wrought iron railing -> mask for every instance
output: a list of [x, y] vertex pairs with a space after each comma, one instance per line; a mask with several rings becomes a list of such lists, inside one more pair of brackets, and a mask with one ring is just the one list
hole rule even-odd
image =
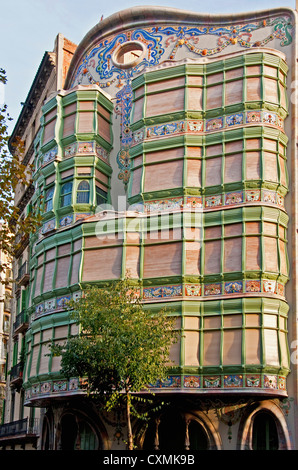
[[28, 435], [28, 434], [33, 435], [38, 433], [39, 420], [35, 418], [24, 418], [24, 419], [7, 423], [0, 426], [0, 439], [7, 436]]
[[18, 271], [17, 282], [19, 282], [23, 276], [27, 274], [28, 276], [28, 263], [26, 260], [19, 269]]
[[16, 317], [16, 319], [14, 323], [13, 324], [13, 332], [23, 324], [27, 323], [28, 321], [28, 316], [26, 311], [24, 310], [22, 310]]
[[23, 366], [24, 368], [23, 362], [21, 362], [12, 367], [10, 371], [11, 381], [18, 379], [22, 379], [23, 375]]

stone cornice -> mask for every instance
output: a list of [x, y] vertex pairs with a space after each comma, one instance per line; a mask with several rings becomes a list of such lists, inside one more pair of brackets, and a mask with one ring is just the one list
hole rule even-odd
[[45, 52], [35, 77], [24, 104], [9, 141], [9, 149], [12, 154], [15, 152], [13, 145], [15, 141], [16, 137], [22, 137], [22, 136], [35, 109], [43, 91], [47, 81], [51, 73], [56, 65], [56, 54], [52, 52]]

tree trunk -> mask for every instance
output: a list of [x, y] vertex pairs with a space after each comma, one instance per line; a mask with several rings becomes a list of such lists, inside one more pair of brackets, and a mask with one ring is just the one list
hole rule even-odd
[[133, 444], [133, 439], [131, 423], [130, 401], [130, 395], [127, 391], [126, 396], [126, 405], [127, 423], [127, 430], [128, 446], [128, 450], [132, 450], [134, 449]]

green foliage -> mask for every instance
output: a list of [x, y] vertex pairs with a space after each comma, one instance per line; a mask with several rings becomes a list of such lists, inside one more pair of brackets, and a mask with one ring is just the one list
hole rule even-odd
[[[170, 363], [169, 356], [171, 345], [177, 341], [178, 333], [175, 329], [174, 324], [175, 319], [162, 310], [157, 313], [153, 313], [144, 307], [138, 294], [139, 290], [131, 285], [128, 279], [115, 282], [107, 288], [89, 287], [80, 300], [70, 303], [69, 307], [73, 309], [72, 316], [80, 325], [80, 335], [70, 338], [65, 345], [52, 345], [52, 354], [61, 355], [61, 373], [67, 377], [79, 376], [87, 378], [87, 391], [102, 400], [106, 409], [110, 410], [125, 402], [127, 409], [128, 420], [131, 413], [140, 418], [137, 407], [131, 403], [133, 399], [136, 403], [134, 394], [141, 391], [149, 390], [149, 386], [167, 377]], [[144, 402], [141, 397], [138, 402]]]
[[[32, 182], [31, 176], [33, 168], [29, 165], [24, 165], [22, 161], [24, 153], [24, 148], [23, 144], [20, 140], [16, 140], [13, 155], [10, 152], [8, 146], [9, 137], [8, 130], [8, 122], [12, 120], [8, 112], [6, 103], [0, 106], [0, 222], [1, 226], [0, 235], [0, 248], [7, 258], [0, 266], [0, 273], [6, 269], [9, 265], [10, 261], [21, 247], [23, 242], [29, 235], [35, 231], [40, 222], [40, 218], [32, 213], [25, 216], [21, 217], [20, 209], [14, 205], [14, 199], [15, 191], [18, 185], [30, 186]], [[5, 71], [0, 67], [0, 86], [4, 86], [7, 80]], [[6, 282], [1, 277], [0, 282]]]
[[174, 318], [161, 311], [155, 314], [145, 309], [138, 295], [138, 291], [126, 279], [113, 283], [109, 288], [89, 287], [80, 300], [70, 303], [68, 307], [73, 308], [72, 316], [80, 325], [80, 334], [69, 339], [65, 346], [53, 346], [53, 352], [62, 355], [61, 367], [62, 373], [68, 377], [75, 376], [88, 377], [89, 391], [99, 393], [114, 399], [116, 395], [123, 391], [137, 392], [148, 387], [148, 385], [166, 377], [168, 372], [170, 347], [177, 338], [177, 333], [174, 328]]

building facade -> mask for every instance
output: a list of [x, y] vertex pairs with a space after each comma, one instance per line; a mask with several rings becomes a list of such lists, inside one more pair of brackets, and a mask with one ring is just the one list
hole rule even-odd
[[[66, 305], [69, 300], [78, 298], [87, 284], [105, 285], [107, 281], [128, 277], [141, 281], [141, 293], [145, 307], [157, 311], [167, 306], [182, 333], [179, 343], [172, 349], [173, 369], [167, 381], [151, 386], [157, 396], [166, 397], [170, 404], [145, 427], [138, 420], [134, 424], [138, 449], [182, 450], [215, 449], [297, 449], [297, 268], [296, 264], [297, 224], [296, 114], [297, 110], [296, 71], [297, 49], [296, 29], [297, 11], [286, 8], [230, 16], [205, 15], [160, 7], [136, 7], [115, 14], [97, 24], [83, 39], [74, 52], [64, 84], [46, 99], [41, 110], [40, 128], [33, 141], [34, 185], [30, 199], [31, 208], [43, 213], [43, 225], [28, 243], [28, 265], [24, 302], [19, 310], [28, 319], [16, 333], [21, 334], [23, 349], [21, 372], [17, 388], [10, 383], [9, 395], [18, 396], [23, 409], [40, 415], [40, 425], [36, 443], [37, 449], [124, 449], [124, 421], [121, 413], [110, 415], [101, 412], [85, 397], [80, 376], [67, 379], [60, 374], [60, 359], [49, 354], [50, 341], [62, 342], [79, 330], [70, 319]], [[11, 423], [13, 414], [7, 411], [6, 421]]]
[[[6, 366], [6, 377], [3, 369], [3, 376], [6, 380], [6, 393], [3, 417], [3, 424], [0, 428], [0, 446], [4, 448], [21, 449], [26, 448], [31, 449], [37, 448], [39, 436], [40, 414], [40, 409], [24, 408], [23, 374], [25, 343], [25, 333], [29, 326], [28, 305], [29, 267], [31, 252], [29, 237], [24, 237], [21, 233], [16, 236], [21, 245], [12, 264], [12, 278], [14, 282], [6, 287], [6, 299], [4, 303], [5, 309], [3, 321], [3, 342], [8, 344], [5, 348], [5, 353], [8, 353], [8, 362]], [[24, 147], [23, 156], [23, 163], [27, 165], [33, 165], [35, 157], [34, 148], [34, 141], [40, 129], [40, 121], [42, 114], [42, 107], [45, 100], [63, 86], [70, 61], [76, 46], [59, 33], [56, 38], [53, 51], [45, 52], [21, 111], [9, 141], [10, 153], [14, 153], [16, 148], [14, 144], [21, 141]], [[25, 217], [32, 209], [32, 198], [34, 194], [34, 184], [26, 186], [20, 185], [16, 188], [15, 204], [19, 209], [20, 217]], [[9, 329], [6, 321], [7, 313], [9, 307], [10, 317], [10, 324]], [[13, 298], [9, 300], [8, 289]], [[3, 367], [5, 363], [1, 355]]]
[[[12, 279], [10, 265], [10, 261], [7, 256], [1, 249], [0, 251], [0, 262], [2, 267], [0, 287], [0, 362], [0, 412], [2, 417], [4, 410], [3, 408], [5, 396], [6, 380], [6, 365], [9, 337], [10, 316], [12, 296]], [[1, 224], [0, 229], [1, 231]]]

